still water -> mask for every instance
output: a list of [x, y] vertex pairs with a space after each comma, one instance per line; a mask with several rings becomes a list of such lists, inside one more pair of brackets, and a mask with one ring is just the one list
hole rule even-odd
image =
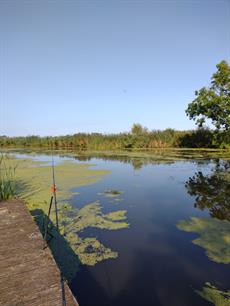
[[[228, 170], [224, 159], [198, 158], [164, 161], [165, 160], [148, 161], [137, 158], [96, 157], [91, 156], [75, 157], [74, 162], [92, 164], [91, 168], [111, 171], [97, 183], [74, 189], [79, 193], [71, 198], [71, 204], [78, 208], [99, 200], [104, 212], [109, 212], [115, 209], [127, 211], [128, 228], [112, 231], [89, 228], [80, 235], [96, 237], [105, 245], [118, 252], [118, 258], [105, 260], [93, 266], [82, 265], [72, 281], [70, 286], [78, 301], [81, 306], [103, 305], [120, 306], [203, 306], [214, 305], [199, 295], [196, 290], [201, 291], [207, 281], [222, 291], [230, 290], [230, 240], [229, 233], [225, 232], [226, 240], [226, 245], [218, 245], [215, 240], [219, 239], [218, 234], [213, 238], [207, 229], [205, 238], [208, 242], [206, 247], [195, 244], [191, 241], [202, 236], [197, 231], [186, 231], [178, 227], [178, 223], [183, 220], [189, 222], [191, 217], [196, 217], [198, 221], [203, 218], [210, 220], [217, 220], [220, 232], [222, 225], [229, 226], [230, 197], [228, 181], [215, 180], [216, 173], [220, 170], [224, 172]], [[221, 251], [214, 249], [221, 247], [225, 253], [225, 260], [213, 258], [212, 254]], [[115, 190], [121, 192], [117, 197], [105, 197], [105, 190]], [[38, 160], [48, 160], [49, 156], [42, 154], [37, 154], [34, 158]], [[72, 160], [72, 156], [64, 157], [57, 154], [55, 158], [56, 163], [66, 158]], [[228, 296], [225, 303], [215, 305], [229, 305]], [[218, 194], [222, 197], [217, 198]]]

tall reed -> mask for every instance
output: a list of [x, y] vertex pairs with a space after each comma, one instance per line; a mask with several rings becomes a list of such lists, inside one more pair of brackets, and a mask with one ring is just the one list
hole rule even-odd
[[9, 156], [6, 154], [1, 154], [0, 157], [0, 201], [7, 200], [14, 197], [15, 195], [15, 177], [16, 165], [13, 165], [11, 161]]

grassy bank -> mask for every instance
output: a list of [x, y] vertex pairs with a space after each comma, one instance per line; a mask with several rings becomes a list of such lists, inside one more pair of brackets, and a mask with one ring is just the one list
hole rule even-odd
[[14, 197], [15, 195], [15, 172], [16, 166], [9, 163], [9, 158], [6, 154], [2, 154], [1, 156], [0, 154], [0, 201], [7, 200]]
[[69, 149], [92, 150], [113, 150], [136, 149], [170, 148], [230, 148], [230, 131], [226, 131], [218, 132], [206, 129], [200, 129], [192, 131], [178, 131], [171, 129], [149, 131], [145, 129], [141, 129], [140, 131], [116, 134], [110, 134], [90, 133], [92, 134], [80, 133], [71, 135], [52, 137], [51, 136], [45, 137], [34, 136], [20, 137], [14, 137], [0, 136], [0, 147], [33, 147], [50, 148]]

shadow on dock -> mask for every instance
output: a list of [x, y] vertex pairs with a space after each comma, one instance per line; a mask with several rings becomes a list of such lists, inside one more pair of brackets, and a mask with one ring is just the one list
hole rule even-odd
[[72, 249], [70, 245], [63, 235], [58, 232], [56, 227], [52, 221], [47, 216], [42, 209], [35, 209], [29, 212], [34, 218], [43, 236], [45, 232], [45, 225], [44, 227], [45, 220], [49, 225], [48, 227], [47, 244], [44, 243], [44, 247], [49, 247], [55, 260], [65, 279], [71, 284], [71, 280], [75, 277], [79, 269], [81, 263], [77, 255]]
[[[0, 247], [0, 306], [17, 306], [21, 305], [26, 306], [50, 306], [52, 305], [59, 306], [63, 305], [62, 287], [65, 291], [66, 306], [77, 306], [78, 304], [66, 282], [61, 285], [60, 272], [54, 259], [59, 260], [60, 266], [68, 281], [71, 275], [67, 273], [66, 266], [64, 263], [68, 262], [73, 273], [78, 266], [79, 262], [77, 257], [60, 234], [59, 239], [60, 253], [55, 252], [55, 247], [52, 255], [49, 247], [44, 248], [44, 242], [40, 231], [31, 216], [24, 202], [17, 199], [13, 199], [8, 201], [2, 201], [0, 204], [0, 238], [1, 242]], [[33, 212], [34, 215], [38, 214], [40, 221], [43, 214], [41, 209]], [[67, 256], [65, 261], [62, 260], [64, 254]], [[55, 234], [55, 227], [52, 232]]]

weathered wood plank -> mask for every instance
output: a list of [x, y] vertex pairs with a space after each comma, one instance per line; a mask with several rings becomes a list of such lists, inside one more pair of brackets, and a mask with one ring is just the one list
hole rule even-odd
[[[42, 249], [44, 247], [42, 236], [37, 226], [28, 211], [24, 203], [18, 200], [14, 200], [0, 203], [0, 306], [11, 306], [62, 306], [62, 298], [60, 276], [60, 272], [53, 258], [49, 248]], [[78, 305], [67, 284], [65, 284], [65, 291], [67, 306], [76, 306]]]

